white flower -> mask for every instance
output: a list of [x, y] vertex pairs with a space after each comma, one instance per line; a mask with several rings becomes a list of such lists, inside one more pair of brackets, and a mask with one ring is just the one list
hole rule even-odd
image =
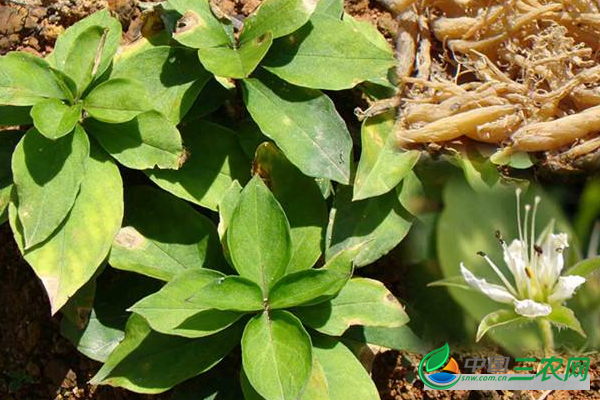
[[[575, 291], [585, 282], [585, 278], [576, 275], [560, 276], [564, 266], [563, 252], [568, 246], [568, 238], [565, 233], [553, 234], [553, 223], [552, 222], [535, 241], [535, 217], [540, 198], [536, 196], [533, 211], [530, 205], [525, 205], [525, 214], [523, 224], [521, 224], [520, 197], [520, 190], [517, 190], [517, 218], [519, 238], [514, 240], [507, 246], [505, 241], [498, 235], [504, 251], [504, 261], [512, 275], [512, 281], [507, 278], [487, 255], [483, 253], [479, 253], [494, 271], [503, 285], [488, 282], [484, 279], [478, 278], [461, 263], [461, 273], [466, 283], [475, 289], [483, 293], [495, 301], [513, 305], [515, 312], [520, 315], [531, 318], [547, 316], [552, 312], [552, 307], [559, 305], [573, 296]], [[530, 227], [528, 223], [530, 211], [532, 211]]]

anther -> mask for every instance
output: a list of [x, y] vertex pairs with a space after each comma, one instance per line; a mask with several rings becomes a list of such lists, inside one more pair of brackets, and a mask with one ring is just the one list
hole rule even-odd
[[536, 244], [533, 247], [537, 254], [541, 255], [543, 252], [542, 247]]
[[478, 255], [482, 257], [486, 257], [487, 255], [486, 253], [482, 251], [478, 251], [477, 254]]
[[506, 243], [502, 236], [501, 232], [498, 230], [495, 231], [495, 236], [503, 246]]

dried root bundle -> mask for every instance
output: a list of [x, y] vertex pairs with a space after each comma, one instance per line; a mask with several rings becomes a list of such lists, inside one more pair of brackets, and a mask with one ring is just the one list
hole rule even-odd
[[441, 0], [394, 1], [385, 0], [386, 5], [397, 13], [400, 28], [397, 38], [400, 107], [397, 125], [397, 136], [401, 146], [406, 148], [421, 144], [471, 140], [497, 145], [505, 153], [513, 151], [543, 152], [552, 157], [580, 157], [599, 148], [600, 124], [600, 3], [592, 0]]

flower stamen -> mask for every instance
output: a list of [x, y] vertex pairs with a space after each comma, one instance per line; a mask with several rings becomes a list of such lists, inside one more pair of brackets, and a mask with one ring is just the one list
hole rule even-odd
[[479, 251], [477, 254], [485, 259], [485, 260], [490, 266], [502, 281], [506, 287], [514, 296], [518, 296], [517, 292], [513, 286], [506, 278], [504, 275], [486, 253]]

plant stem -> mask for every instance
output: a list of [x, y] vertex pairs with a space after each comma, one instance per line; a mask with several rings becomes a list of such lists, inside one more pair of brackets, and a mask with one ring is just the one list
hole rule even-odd
[[551, 354], [554, 350], [554, 337], [551, 324], [547, 319], [541, 319], [537, 322], [540, 328], [542, 339], [544, 353], [547, 355]]

